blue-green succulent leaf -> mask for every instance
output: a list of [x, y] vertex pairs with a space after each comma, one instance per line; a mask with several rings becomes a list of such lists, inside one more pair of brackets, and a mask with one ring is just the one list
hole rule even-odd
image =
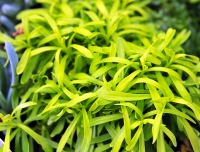
[[[17, 84], [18, 80], [18, 77], [16, 73], [16, 67], [18, 63], [18, 57], [13, 46], [8, 42], [5, 42], [5, 48], [8, 55], [9, 60], [11, 69], [11, 86], [15, 84]], [[10, 88], [8, 92], [7, 97], [6, 96], [7, 101], [10, 101], [12, 92], [12, 88]]]

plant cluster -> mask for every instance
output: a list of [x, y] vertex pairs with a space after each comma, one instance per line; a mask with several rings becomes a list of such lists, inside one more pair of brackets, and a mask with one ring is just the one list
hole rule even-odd
[[199, 82], [197, 76], [200, 64], [198, 57], [186, 54], [181, 46], [187, 39], [191, 33], [184, 30], [175, 35], [175, 30], [170, 28], [165, 33], [157, 29], [155, 24], [150, 23], [147, 8], [148, 0], [141, 1], [111, 0], [69, 1], [65, 0], [60, 1], [38, 0], [45, 7], [21, 12], [17, 17], [21, 22], [17, 27], [23, 28], [24, 33], [12, 38], [0, 32], [0, 42], [6, 41], [6, 49], [8, 53], [13, 54], [15, 49], [20, 59], [16, 67], [15, 74], [19, 76], [19, 81], [14, 83], [11, 103], [13, 109], [11, 113], [1, 113], [0, 131], [6, 130], [3, 151], [7, 151], [11, 148], [9, 143], [14, 143], [14, 152], [40, 151], [51, 152], [55, 151], [60, 152], [94, 152], [111, 151], [116, 152], [120, 151], [159, 152], [172, 152], [177, 145], [176, 137], [180, 134], [187, 136], [191, 143], [194, 151], [198, 152], [200, 148], [199, 133], [193, 124], [199, 126], [200, 114]]
[[190, 31], [191, 31], [191, 35], [184, 45], [183, 43], [183, 48], [185, 49], [186, 53], [196, 55], [200, 58], [200, 44], [199, 46], [200, 33], [198, 32], [200, 29], [200, 17], [199, 19], [200, 11], [199, 13], [200, 7], [200, 1], [198, 0], [180, 0], [182, 1], [173, 0], [167, 1], [169, 0], [153, 0], [149, 5], [149, 6], [153, 11], [150, 16], [151, 16], [151, 20], [161, 27], [159, 28], [165, 31], [169, 28], [171, 28], [176, 29], [179, 33], [182, 29], [186, 29]]

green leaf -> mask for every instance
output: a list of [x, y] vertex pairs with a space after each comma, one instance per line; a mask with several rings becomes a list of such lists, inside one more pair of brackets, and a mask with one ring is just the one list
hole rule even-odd
[[176, 103], [185, 105], [192, 109], [197, 119], [200, 120], [200, 113], [199, 106], [196, 106], [196, 104], [189, 101], [187, 101], [181, 98], [176, 98], [173, 100], [171, 101]]
[[73, 30], [74, 32], [80, 34], [84, 36], [90, 36], [92, 33], [87, 29], [83, 27], [75, 27]]
[[42, 146], [42, 149], [46, 152], [52, 152], [53, 151], [50, 145], [46, 144], [48, 143], [46, 142], [44, 137], [42, 136], [41, 136], [25, 125], [20, 123], [17, 123], [17, 126], [20, 128], [32, 137], [38, 144]]
[[174, 134], [166, 127], [163, 125], [162, 124], [161, 129], [170, 139], [175, 147], [177, 146], [176, 138]]
[[67, 4], [63, 2], [60, 6], [61, 9], [64, 14], [68, 17], [70, 17], [70, 18], [74, 16], [74, 13], [71, 7]]
[[117, 136], [115, 137], [117, 137], [116, 140], [115, 144], [114, 144], [112, 152], [113, 151], [114, 152], [118, 152], [120, 149], [123, 141], [125, 137], [125, 131], [123, 127], [119, 132]]
[[10, 150], [10, 139], [11, 127], [8, 127], [6, 131], [5, 140], [3, 147], [3, 152], [9, 152]]
[[169, 66], [173, 69], [174, 68], [184, 71], [191, 77], [194, 82], [198, 82], [197, 76], [194, 74], [196, 73], [194, 73], [188, 68], [184, 66], [176, 64], [173, 64]]
[[113, 16], [117, 15], [115, 14], [119, 12], [118, 11], [120, 5], [120, 1], [119, 0], [115, 0], [113, 5], [112, 5], [111, 9], [109, 13], [109, 18], [111, 18], [112, 20]]
[[93, 58], [93, 54], [89, 51], [91, 50], [89, 50], [85, 47], [77, 44], [73, 44], [69, 47], [71, 47], [77, 50], [84, 56], [88, 58]]
[[128, 112], [126, 107], [124, 106], [121, 107], [122, 109], [124, 122], [125, 138], [127, 144], [128, 143], [131, 141], [131, 132], [130, 121]]
[[105, 135], [101, 135], [94, 138], [92, 138], [91, 144], [101, 143], [110, 139], [111, 139], [111, 136], [108, 134], [103, 134]]
[[73, 130], [77, 129], [75, 128], [77, 124], [81, 117], [81, 113], [79, 113], [73, 120], [68, 127], [62, 136], [59, 142], [56, 152], [63, 152], [61, 151], [65, 148], [64, 147], [68, 140], [70, 136], [73, 131]]
[[135, 101], [139, 100], [150, 99], [151, 97], [151, 95], [149, 94], [137, 94], [127, 93], [116, 91], [106, 90], [102, 89], [104, 90], [99, 90], [98, 93], [98, 97], [102, 99], [114, 101]]
[[23, 144], [22, 149], [23, 152], [29, 152], [29, 141], [27, 137], [27, 133], [24, 131], [22, 131], [22, 134], [21, 139]]
[[126, 150], [129, 151], [134, 148], [134, 147], [138, 141], [141, 135], [143, 128], [143, 124], [140, 124], [139, 128], [138, 129], [133, 137], [130, 142], [131, 143], [128, 143], [127, 147], [126, 145]]
[[105, 127], [109, 134], [112, 138], [115, 138], [117, 134], [116, 130], [108, 123], [107, 124], [106, 122]]
[[96, 2], [96, 6], [100, 12], [104, 17], [108, 17], [108, 12], [106, 7], [103, 1], [101, 0], [97, 0]]
[[54, 51], [59, 49], [59, 47], [55, 46], [43, 46], [45, 47], [40, 47], [32, 50], [30, 55], [31, 57], [39, 54], [45, 52], [50, 51]]
[[60, 119], [54, 128], [50, 135], [52, 137], [53, 137], [61, 133], [62, 130], [64, 129], [65, 121], [64, 119]]
[[143, 118], [143, 115], [141, 111], [138, 107], [133, 104], [129, 102], [123, 102], [115, 105], [123, 105], [128, 107], [134, 110], [140, 117], [141, 118]]
[[169, 87], [166, 81], [166, 78], [163, 76], [162, 76], [161, 72], [157, 71], [156, 74], [157, 79], [158, 81], [161, 85], [162, 87], [163, 85], [164, 95], [170, 97], [172, 100], [174, 97], [174, 95], [172, 91]]
[[100, 145], [96, 148], [95, 148], [94, 152], [103, 152], [109, 149], [110, 149], [110, 145], [108, 144], [104, 144], [106, 145]]
[[153, 67], [151, 68], [150, 68], [146, 71], [150, 71], [148, 72], [152, 71], [156, 71], [165, 72], [169, 74], [170, 75], [171, 75], [180, 81], [181, 79], [179, 74], [173, 70], [169, 68], [163, 67]]
[[89, 139], [90, 127], [90, 121], [87, 113], [85, 109], [83, 107], [82, 112], [83, 117], [84, 131], [84, 137], [85, 139]]
[[128, 85], [129, 84], [130, 84], [133, 79], [141, 72], [141, 70], [137, 70], [135, 71], [126, 77], [121, 81], [120, 82], [117, 86], [116, 89], [116, 91], [123, 91]]
[[159, 134], [158, 132], [157, 146], [157, 151], [159, 151], [166, 152], [165, 143], [164, 135], [162, 130], [158, 130]]
[[[139, 138], [139, 152], [145, 152], [145, 145], [144, 134], [143, 129], [142, 131]], [[148, 148], [147, 147], [147, 149], [148, 149]]]
[[108, 115], [96, 117], [90, 120], [90, 126], [98, 125], [103, 124], [107, 122], [108, 122], [121, 119], [124, 117], [120, 114], [111, 114], [113, 115]]
[[157, 140], [160, 130], [160, 127], [162, 123], [162, 117], [164, 110], [164, 105], [161, 112], [160, 110], [159, 112], [156, 116], [152, 127], [153, 143]]
[[22, 103], [20, 104], [13, 110], [11, 115], [15, 115], [13, 114], [17, 112], [17, 111], [27, 107], [33, 106], [37, 104], [38, 103], [30, 101], [28, 102]]
[[192, 129], [191, 125], [187, 122], [188, 121], [183, 118], [178, 118], [182, 124], [185, 129], [186, 135], [187, 135], [189, 139], [191, 144], [194, 151], [194, 152], [198, 152], [200, 148], [200, 142], [197, 141], [199, 141], [198, 137], [199, 138], [195, 133], [193, 127]]
[[89, 149], [91, 145], [91, 140], [92, 132], [92, 128], [89, 128], [88, 132], [89, 131], [88, 133], [87, 131], [88, 137], [86, 138], [84, 138], [80, 152], [90, 151], [89, 150]]
[[179, 94], [180, 92], [181, 97], [186, 100], [191, 102], [192, 100], [192, 99], [189, 93], [182, 83], [181, 83], [179, 79], [178, 79], [172, 75], [170, 75], [171, 80], [173, 81], [174, 85], [178, 92]]
[[35, 56], [31, 58], [28, 62], [22, 74], [22, 76], [20, 81], [23, 85], [24, 84], [29, 80], [32, 75], [33, 71], [35, 67], [34, 65], [36, 65], [38, 61], [38, 58], [41, 56]]
[[86, 93], [81, 96], [79, 96], [73, 99], [67, 103], [67, 107], [72, 107], [77, 104], [81, 102], [90, 98], [96, 97], [98, 95], [95, 93], [90, 92], [92, 93]]
[[52, 29], [58, 40], [59, 41], [61, 37], [60, 31], [55, 21], [49, 14], [45, 13], [41, 14], [44, 16], [47, 21], [49, 25]]
[[18, 131], [18, 132], [15, 137], [15, 150], [14, 148], [15, 152], [21, 152], [22, 150], [21, 144], [22, 142], [20, 138], [21, 138], [21, 131]]

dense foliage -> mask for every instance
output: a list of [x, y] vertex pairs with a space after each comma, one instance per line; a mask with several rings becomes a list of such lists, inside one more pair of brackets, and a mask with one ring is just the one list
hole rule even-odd
[[182, 1], [174, 0], [153, 0], [149, 5], [149, 6], [153, 11], [150, 16], [152, 21], [157, 24], [160, 28], [161, 29], [165, 31], [169, 28], [171, 28], [175, 29], [179, 32], [184, 29], [191, 31], [191, 35], [187, 41], [183, 46], [186, 52], [186, 53], [196, 55], [200, 57], [200, 46], [199, 42], [200, 38], [200, 32], [199, 34], [200, 28], [200, 17], [199, 19], [200, 13], [200, 1], [196, 0], [180, 0]]
[[[129, 1], [111, 0], [69, 1], [65, 0], [61, 1], [38, 0], [44, 7], [20, 12], [17, 17], [21, 21], [17, 28], [21, 28], [24, 32], [12, 38], [0, 32], [0, 39], [2, 43], [6, 40], [6, 49], [9, 61], [13, 68], [12, 72], [13, 80], [12, 87], [13, 91], [11, 99], [12, 109], [11, 113], [5, 111], [1, 105], [0, 119], [0, 130], [4, 131], [5, 137], [3, 151], [8, 151], [14, 145], [13, 151], [17, 152], [38, 151], [50, 152], [54, 151], [61, 152], [80, 152], [124, 151], [155, 152], [153, 151], [171, 152], [177, 144], [176, 137], [181, 134], [187, 136], [190, 141], [194, 151], [198, 152], [200, 148], [199, 132], [195, 125], [199, 127], [200, 113], [200, 95], [198, 75], [200, 63], [198, 57], [186, 54], [181, 45], [190, 37], [190, 31], [184, 30], [177, 33], [174, 29], [168, 28], [165, 33], [157, 27], [157, 23], [152, 23], [149, 16], [148, 0], [138, 1], [133, 0]], [[19, 59], [19, 64], [15, 52], [17, 52]]]

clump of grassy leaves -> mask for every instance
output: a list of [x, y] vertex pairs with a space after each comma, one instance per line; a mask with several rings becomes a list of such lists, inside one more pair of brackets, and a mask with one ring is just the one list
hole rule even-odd
[[191, 31], [191, 35], [187, 41], [183, 45], [184, 50], [185, 48], [186, 53], [196, 55], [200, 58], [200, 47], [199, 43], [200, 35], [198, 31], [200, 30], [200, 17], [199, 19], [200, 11], [199, 13], [200, 7], [200, 1], [198, 0], [184, 0], [180, 1], [172, 0], [153, 0], [149, 5], [149, 7], [153, 10], [150, 16], [153, 22], [160, 26], [160, 30], [161, 29], [165, 31], [169, 28], [177, 29], [175, 30], [179, 33], [182, 29], [186, 29], [190, 31]]
[[152, 152], [157, 151], [168, 152], [173, 151], [172, 147], [177, 145], [176, 138], [180, 133], [185, 134], [189, 139], [195, 152], [200, 149], [200, 144], [198, 140], [198, 132], [193, 126], [196, 122], [199, 126], [200, 115], [199, 82], [197, 77], [200, 67], [199, 58], [194, 56], [185, 54], [181, 46], [191, 34], [185, 30], [175, 36], [175, 30], [169, 28], [165, 34], [156, 30], [155, 25], [148, 23], [148, 15], [146, 11], [146, 6], [149, 1], [94, 0], [90, 1], [60, 1], [38, 0], [43, 3], [44, 8], [29, 10], [20, 13], [17, 18], [23, 21], [18, 26], [24, 28], [24, 34], [18, 35], [15, 40], [0, 33], [0, 41], [7, 40], [12, 44], [18, 53], [22, 55], [16, 69], [16, 73], [20, 78], [20, 82], [12, 87], [18, 92], [18, 96], [14, 95], [12, 103], [13, 110], [11, 114], [1, 114], [0, 131], [6, 130], [3, 150], [8, 151], [11, 141], [15, 146], [14, 152], [36, 151], [78, 152], [127, 151]]

